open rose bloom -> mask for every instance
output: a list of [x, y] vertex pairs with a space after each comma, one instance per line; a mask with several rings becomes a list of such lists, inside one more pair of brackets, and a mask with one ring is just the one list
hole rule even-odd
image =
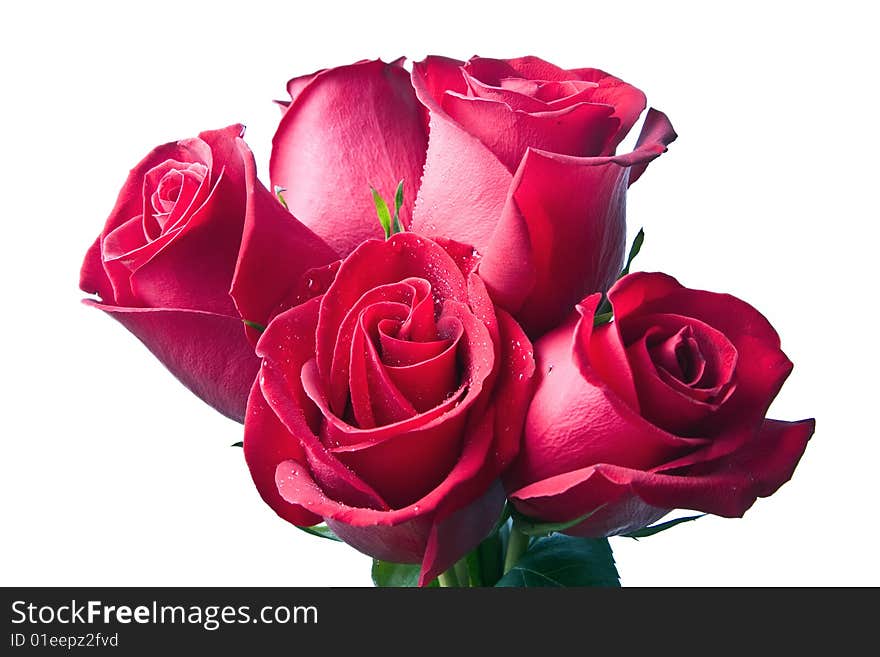
[[343, 262], [327, 292], [274, 318], [256, 347], [264, 362], [250, 398], [245, 427], [244, 453], [259, 491], [280, 516], [298, 525], [312, 525], [324, 520], [344, 541], [373, 556], [391, 562], [422, 563], [422, 584], [430, 581], [462, 557], [489, 533], [501, 513], [505, 497], [497, 478], [517, 453], [534, 368], [531, 345], [519, 326], [503, 311], [495, 309], [474, 269], [472, 250], [454, 243], [444, 247], [412, 234], [399, 234], [386, 241], [366, 241]]
[[[244, 457], [261, 498], [285, 521], [347, 542], [375, 559], [374, 578], [378, 585], [526, 585], [527, 580], [570, 586], [618, 583], [606, 536], [640, 531], [677, 507], [736, 517], [790, 478], [814, 430], [814, 422], [767, 420], [768, 408], [792, 369], [775, 331], [753, 307], [733, 297], [686, 288], [664, 273], [622, 276], [628, 190], [677, 137], [670, 122], [636, 87], [595, 68], [564, 69], [536, 57], [451, 59], [432, 55], [406, 69], [403, 62], [363, 61], [292, 78], [272, 146], [268, 186], [261, 184], [240, 124], [157, 147], [135, 166], [82, 266], [81, 288], [96, 297], [86, 301], [122, 322], [189, 389], [220, 412], [244, 424]], [[634, 149], [620, 153], [620, 143], [642, 119]]]

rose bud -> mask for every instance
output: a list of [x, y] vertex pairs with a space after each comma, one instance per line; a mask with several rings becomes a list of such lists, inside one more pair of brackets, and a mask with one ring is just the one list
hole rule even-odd
[[614, 154], [646, 106], [645, 95], [637, 88], [594, 68], [566, 70], [534, 57], [504, 60], [475, 57], [467, 62], [432, 56], [413, 65], [412, 80], [419, 98], [430, 111], [430, 135], [426, 162], [411, 229], [432, 236], [446, 237], [472, 244], [484, 257], [479, 271], [495, 301], [512, 313], [530, 336], [536, 337], [557, 325], [587, 293], [606, 290], [619, 275], [624, 251], [626, 190], [677, 136], [665, 114], [649, 110], [634, 151], [624, 154]]
[[[297, 222], [256, 178], [254, 157], [242, 138], [243, 126], [235, 125], [219, 130], [202, 132], [198, 137], [165, 144], [154, 149], [130, 173], [102, 232], [86, 255], [81, 272], [80, 289], [101, 298], [84, 302], [107, 312], [133, 333], [186, 387], [223, 414], [242, 422], [247, 396], [260, 365], [242, 319], [264, 325], [281, 298], [307, 269], [331, 262], [335, 255], [321, 240]], [[252, 253], [247, 263], [237, 268], [240, 248]], [[235, 287], [236, 300], [229, 293]]]
[[292, 213], [325, 240], [340, 257], [345, 257], [364, 240], [382, 236], [368, 191], [371, 185], [381, 190], [394, 189], [401, 177], [413, 194], [408, 194], [400, 213], [403, 226], [409, 227], [415, 190], [421, 177], [427, 145], [426, 112], [416, 98], [409, 77], [400, 60], [388, 64], [375, 59], [325, 70], [290, 80], [286, 86], [291, 100], [282, 102], [285, 111], [274, 137], [270, 166], [272, 185], [285, 189], [284, 197]]
[[260, 496], [283, 518], [302, 527], [324, 521], [341, 539], [374, 558], [400, 563], [421, 563], [420, 585], [425, 585], [471, 550], [491, 531], [506, 499], [497, 477], [517, 454], [534, 368], [530, 342], [507, 313], [494, 307], [474, 270], [476, 261], [471, 248], [450, 242], [441, 245], [411, 233], [399, 233], [387, 241], [367, 240], [344, 260], [327, 292], [274, 317], [256, 347], [263, 364], [250, 396], [245, 424], [244, 452]]
[[591, 295], [578, 308], [580, 317], [546, 335], [535, 344], [538, 365], [537, 388], [527, 416], [521, 453], [505, 479], [513, 505], [526, 516], [550, 522], [565, 522], [588, 516], [565, 532], [577, 536], [599, 537], [631, 532], [652, 523], [676, 507], [738, 518], [760, 497], [769, 496], [790, 478], [814, 430], [815, 421], [786, 422], [764, 418], [769, 406], [793, 367], [780, 348], [779, 337], [766, 319], [751, 306], [731, 296], [684, 288], [670, 276], [657, 273], [636, 273], [623, 277], [608, 293], [615, 320], [594, 327], [594, 314], [602, 295]]

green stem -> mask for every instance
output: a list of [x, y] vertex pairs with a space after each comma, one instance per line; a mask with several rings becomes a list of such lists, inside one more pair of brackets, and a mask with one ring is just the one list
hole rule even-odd
[[469, 587], [470, 585], [470, 581], [466, 559], [463, 559], [455, 564], [454, 569], [455, 574], [460, 586]]
[[445, 572], [439, 575], [438, 579], [441, 587], [458, 587], [459, 585], [458, 579], [455, 572], [455, 568], [453, 567]]
[[503, 572], [507, 573], [513, 568], [520, 558], [527, 550], [529, 545], [530, 537], [517, 529], [516, 524], [514, 524], [511, 529], [504, 564]]
[[481, 564], [480, 551], [480, 546], [470, 552], [465, 559], [467, 569], [469, 576], [470, 586], [475, 587], [480, 587], [484, 586]]

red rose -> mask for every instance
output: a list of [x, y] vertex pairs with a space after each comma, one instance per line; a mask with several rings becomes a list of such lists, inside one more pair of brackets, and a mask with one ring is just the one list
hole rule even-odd
[[586, 293], [606, 290], [619, 273], [624, 250], [626, 189], [676, 136], [665, 114], [650, 109], [634, 152], [615, 156], [615, 150], [645, 108], [645, 95], [637, 89], [597, 69], [565, 70], [534, 57], [504, 60], [475, 57], [466, 63], [433, 55], [414, 65], [412, 79], [419, 98], [430, 111], [430, 135], [426, 162], [411, 229], [427, 235], [447, 237], [472, 244], [484, 255], [480, 272], [496, 302], [509, 310], [533, 337], [557, 325]]
[[413, 202], [424, 164], [427, 141], [425, 112], [416, 98], [407, 72], [399, 60], [389, 64], [376, 60], [334, 68], [290, 80], [287, 88], [291, 98], [273, 140], [270, 172], [273, 185], [284, 188], [284, 198], [292, 213], [334, 248], [339, 257], [345, 257], [364, 240], [382, 236], [382, 230], [375, 217], [370, 185], [387, 195], [392, 193], [402, 178], [407, 190], [401, 216], [404, 227], [409, 227]]
[[346, 542], [376, 558], [403, 563], [422, 563], [421, 584], [427, 583], [478, 544], [492, 528], [504, 504], [504, 493], [496, 479], [517, 453], [534, 367], [529, 340], [507, 313], [494, 307], [474, 270], [476, 262], [472, 249], [452, 242], [441, 245], [411, 233], [401, 233], [387, 241], [367, 240], [345, 259], [325, 294], [276, 316], [256, 346], [263, 363], [250, 397], [245, 424], [244, 452], [261, 497], [283, 518], [302, 527], [324, 520]]
[[766, 411], [793, 367], [780, 348], [778, 335], [758, 311], [732, 296], [687, 289], [665, 274], [637, 273], [623, 277], [608, 293], [615, 321], [594, 327], [594, 314], [601, 295], [590, 295], [578, 309], [582, 317], [544, 336], [536, 345], [539, 373], [536, 393], [529, 409], [521, 453], [506, 479], [512, 502], [523, 514], [548, 521], [569, 521], [599, 510], [566, 533], [584, 536], [605, 536], [633, 531], [659, 519], [672, 508], [688, 508], [730, 517], [742, 515], [758, 498], [770, 495], [789, 479], [814, 430], [814, 420], [787, 422], [765, 419]]
[[[242, 318], [263, 324], [284, 293], [305, 269], [330, 262], [334, 257], [329, 248], [296, 221], [256, 179], [253, 156], [241, 137], [244, 127], [237, 124], [221, 130], [202, 132], [199, 137], [166, 144], [154, 149], [130, 173], [100, 236], [88, 251], [81, 270], [81, 290], [100, 296], [101, 301], [85, 300], [110, 314], [139, 338], [180, 381], [217, 410], [238, 421], [243, 419], [247, 396], [260, 364], [247, 338]], [[240, 248], [264, 258], [249, 257], [247, 263], [237, 268]], [[236, 300], [229, 294], [234, 281]]]

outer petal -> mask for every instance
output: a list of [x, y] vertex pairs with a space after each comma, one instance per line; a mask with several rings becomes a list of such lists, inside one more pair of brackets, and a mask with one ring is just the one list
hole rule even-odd
[[272, 312], [284, 298], [288, 297], [298, 284], [303, 274], [310, 269], [328, 264], [336, 259], [334, 252], [325, 242], [297, 220], [258, 180], [253, 155], [243, 142], [238, 142], [244, 164], [247, 198], [246, 215], [241, 246], [230, 292], [241, 317], [266, 326]]
[[249, 391], [259, 367], [259, 361], [246, 337], [239, 318], [200, 311], [158, 308], [126, 308], [100, 304], [87, 300], [87, 304], [105, 311], [140, 339], [147, 347], [183, 384], [204, 401], [225, 415], [239, 422], [243, 421]]
[[640, 145], [630, 154], [612, 157], [578, 158], [531, 150], [526, 155], [517, 171], [501, 217], [486, 248], [480, 271], [495, 300], [513, 314], [530, 336], [537, 336], [559, 323], [587, 293], [606, 290], [620, 273], [625, 242], [625, 197], [632, 175], [663, 152], [676, 135], [664, 114], [651, 110], [646, 121]]
[[292, 213], [322, 238], [343, 258], [364, 239], [382, 236], [370, 193], [371, 184], [386, 197], [391, 196], [398, 182], [403, 178], [407, 192], [401, 214], [404, 225], [409, 225], [416, 190], [420, 179], [427, 145], [424, 111], [415, 96], [407, 73], [401, 66], [376, 60], [332, 69], [317, 76], [301, 89], [283, 117], [273, 140], [270, 172], [273, 185], [285, 188], [285, 199]]
[[481, 141], [466, 131], [442, 109], [438, 100], [446, 88], [466, 93], [466, 84], [459, 68], [462, 62], [436, 57], [431, 57], [413, 64], [412, 79], [418, 97], [430, 111], [430, 137], [422, 182], [414, 211], [412, 229], [430, 237], [444, 237], [470, 244], [481, 252], [485, 251], [502, 211], [512, 177], [511, 173]]
[[659, 463], [669, 461], [704, 444], [705, 440], [674, 436], [650, 424], [617, 397], [605, 384], [584, 379], [572, 354], [573, 327], [568, 324], [546, 335], [536, 343], [537, 365], [536, 389], [526, 417], [523, 442], [519, 456], [505, 477], [508, 490], [515, 490], [534, 482], [599, 463], [608, 463], [636, 469], [648, 469]]
[[616, 147], [629, 132], [645, 108], [647, 99], [641, 90], [625, 82], [598, 69], [588, 68], [574, 70], [569, 73], [577, 74], [580, 80], [597, 83], [599, 87], [590, 94], [590, 101], [596, 103], [604, 103], [614, 107], [614, 116], [620, 120], [618, 132], [607, 145], [608, 152], [613, 153]]
[[303, 526], [314, 525], [321, 521], [321, 517], [298, 505], [290, 504], [280, 496], [275, 481], [275, 473], [278, 463], [288, 460], [304, 463], [306, 458], [301, 445], [297, 439], [289, 433], [266, 402], [258, 382], [254, 382], [248, 402], [244, 436], [244, 455], [256, 487], [263, 500], [282, 518], [296, 525]]
[[499, 338], [502, 349], [499, 361], [502, 365], [493, 394], [496, 422], [495, 437], [498, 471], [503, 471], [519, 453], [521, 447], [523, 427], [530, 400], [534, 391], [536, 366], [533, 354], [533, 347], [520, 326], [504, 311], [497, 308], [496, 312], [499, 328]]
[[510, 497], [517, 508], [530, 516], [558, 520], [575, 518], [605, 504], [596, 514], [567, 532], [574, 535], [589, 536], [611, 535], [634, 530], [651, 522], [671, 508], [687, 508], [729, 517], [742, 516], [758, 497], [768, 497], [790, 478], [815, 428], [814, 420], [791, 422], [766, 420], [758, 436], [738, 452], [691, 472], [685, 471], [676, 475], [642, 471], [604, 464], [599, 464], [540, 481], [513, 492]]
[[619, 121], [612, 116], [613, 107], [589, 103], [579, 103], [557, 110], [548, 109], [538, 112], [528, 112], [511, 108], [508, 104], [498, 101], [447, 93], [443, 100], [443, 109], [466, 130], [481, 141], [511, 172], [515, 172], [527, 148], [539, 149], [561, 154], [576, 156], [598, 155], [612, 135], [617, 132]]
[[276, 473], [276, 482], [282, 497], [292, 502], [303, 501], [323, 517], [358, 527], [393, 526], [407, 522], [419, 516], [440, 511], [447, 514], [467, 505], [488, 487], [488, 482], [485, 478], [487, 461], [492, 443], [492, 424], [495, 418], [489, 412], [467, 431], [459, 460], [441, 483], [423, 497], [404, 507], [390, 510], [351, 506], [331, 499], [315, 485], [310, 473], [289, 462], [280, 464]]

